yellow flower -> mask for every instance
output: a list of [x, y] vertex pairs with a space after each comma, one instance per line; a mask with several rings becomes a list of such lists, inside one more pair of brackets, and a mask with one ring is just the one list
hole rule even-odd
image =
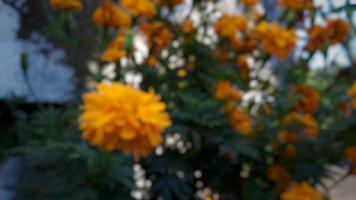
[[259, 1], [260, 0], [241, 0], [241, 3], [247, 6], [252, 6], [256, 5]]
[[49, 0], [49, 2], [50, 6], [54, 9], [64, 10], [75, 11], [79, 11], [83, 9], [83, 5], [82, 0]]
[[308, 86], [299, 84], [301, 85], [299, 85], [295, 86], [294, 90], [296, 94], [300, 97], [298, 101], [296, 102], [295, 106], [296, 110], [297, 110], [304, 113], [315, 113], [317, 110], [319, 106], [320, 96], [318, 92], [314, 89]]
[[279, 193], [284, 192], [287, 188], [291, 180], [287, 171], [284, 167], [278, 164], [272, 164], [274, 165], [270, 165], [267, 169], [267, 175], [268, 179], [276, 184], [277, 190]]
[[135, 17], [152, 17], [156, 15], [156, 8], [154, 3], [150, 0], [121, 0], [121, 5], [130, 12], [130, 14], [134, 16]]
[[234, 39], [238, 31], [245, 32], [248, 26], [248, 20], [243, 16], [228, 15], [224, 15], [216, 22], [215, 26], [215, 30], [221, 37], [225, 37], [230, 39]]
[[230, 99], [235, 100], [239, 100], [241, 99], [241, 95], [239, 91], [235, 88], [232, 85], [230, 81], [224, 80], [220, 80], [222, 81], [219, 81], [216, 87], [215, 97], [220, 100], [225, 100]]
[[234, 111], [231, 114], [230, 118], [230, 122], [234, 129], [240, 133], [244, 135], [249, 135], [252, 131], [252, 120], [250, 116], [244, 112], [243, 112], [238, 108], [236, 107]]
[[96, 88], [97, 90], [84, 95], [83, 113], [80, 118], [81, 120], [81, 125], [80, 127], [83, 132], [83, 138], [91, 144], [107, 151], [121, 150], [126, 153], [131, 153], [137, 158], [143, 155], [147, 155], [155, 147], [160, 144], [162, 139], [161, 135], [165, 128], [169, 127], [171, 124], [170, 116], [165, 112], [166, 104], [160, 101], [160, 97], [154, 94], [135, 89], [117, 82], [110, 84], [97, 84]]
[[347, 160], [353, 164], [356, 165], [356, 146], [351, 146], [353, 147], [348, 147], [345, 151], [345, 155]]
[[293, 184], [288, 190], [281, 195], [281, 200], [324, 200], [323, 196], [317, 191], [309, 184], [307, 182], [303, 182], [299, 184], [297, 183]]
[[254, 34], [258, 39], [262, 41], [262, 49], [266, 52], [276, 56], [282, 59], [284, 59], [288, 57], [290, 51], [291, 51], [295, 48], [296, 44], [297, 37], [296, 36], [294, 30], [288, 30], [282, 27], [276, 23], [269, 24], [268, 22], [264, 21], [260, 23], [255, 27]]
[[313, 2], [313, 0], [280, 0], [279, 3], [282, 7], [285, 7], [289, 9], [297, 10], [312, 9], [314, 7]]
[[128, 27], [132, 24], [131, 20], [130, 16], [129, 16], [121, 10], [115, 5], [109, 1], [104, 1], [104, 3], [95, 9], [95, 10], [92, 16], [92, 19], [95, 24], [104, 26], [109, 27], [117, 28], [124, 27]]
[[121, 58], [126, 56], [127, 54], [126, 50], [124, 49], [125, 35], [124, 33], [119, 33], [116, 37], [111, 43], [105, 51], [101, 57], [101, 60], [107, 62], [116, 62], [120, 60]]
[[332, 44], [336, 44], [341, 42], [345, 40], [348, 34], [350, 27], [350, 26], [348, 23], [341, 19], [329, 19], [326, 28], [326, 30], [329, 35], [329, 42]]

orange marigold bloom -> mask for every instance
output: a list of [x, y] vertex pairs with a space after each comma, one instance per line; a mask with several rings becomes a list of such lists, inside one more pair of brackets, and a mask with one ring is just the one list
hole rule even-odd
[[229, 99], [231, 100], [228, 100], [225, 102], [224, 103], [222, 110], [223, 113], [231, 114], [236, 108], [236, 101]]
[[259, 1], [260, 0], [241, 0], [240, 2], [245, 5], [248, 6], [252, 6], [256, 5]]
[[81, 10], [83, 9], [83, 5], [82, 0], [49, 0], [49, 2], [50, 6], [54, 9], [62, 10], [77, 11]]
[[121, 58], [126, 56], [127, 54], [126, 50], [124, 48], [125, 38], [125, 34], [121, 33], [116, 36], [116, 37], [111, 43], [105, 51], [101, 57], [101, 60], [107, 62], [116, 62], [120, 60]]
[[324, 27], [320, 25], [314, 25], [308, 30], [309, 36], [309, 40], [307, 45], [307, 49], [310, 50], [315, 50], [322, 49], [326, 46], [328, 42], [329, 36]]
[[298, 10], [310, 9], [314, 8], [313, 1], [314, 0], [279, 0], [279, 4], [283, 7], [285, 7], [289, 9]]
[[285, 154], [286, 158], [290, 158], [290, 159], [294, 158], [297, 154], [298, 153], [296, 148], [294, 144], [287, 144], [285, 147], [284, 152], [284, 156]]
[[252, 35], [251, 36], [253, 37], [247, 37], [249, 36], [244, 37], [243, 40], [241, 40], [236, 38], [231, 41], [231, 45], [236, 51], [246, 53], [250, 53], [254, 51], [258, 46], [259, 41]]
[[140, 29], [142, 30], [146, 37], [146, 41], [147, 43], [150, 48], [154, 47], [156, 50], [160, 50], [164, 48], [168, 48], [171, 44], [171, 42], [173, 38], [173, 34], [162, 22], [156, 21], [155, 22], [149, 23], [144, 23], [140, 25]]
[[332, 44], [336, 44], [341, 42], [345, 40], [348, 35], [349, 29], [350, 29], [350, 25], [345, 21], [341, 19], [329, 19], [327, 23], [326, 30], [329, 36], [329, 42]]
[[311, 115], [307, 114], [303, 114], [295, 112], [293, 112], [288, 114], [283, 118], [282, 122], [285, 124], [292, 125], [300, 125], [303, 127], [300, 127], [302, 131], [304, 131], [305, 136], [314, 137], [318, 136], [319, 132], [318, 127], [318, 123]]
[[300, 97], [295, 105], [295, 107], [298, 111], [306, 113], [315, 113], [317, 110], [319, 105], [320, 97], [319, 93], [314, 89], [308, 86], [299, 84], [301, 85], [294, 86], [296, 87], [294, 89], [296, 94]]
[[122, 6], [130, 12], [130, 14], [134, 16], [135, 17], [152, 17], [156, 15], [156, 8], [154, 3], [150, 0], [120, 0]]
[[262, 40], [262, 47], [264, 51], [271, 54], [283, 59], [287, 58], [289, 54], [289, 52], [295, 48], [296, 44], [297, 37], [296, 36], [294, 30], [288, 30], [282, 27], [276, 23], [269, 24], [268, 22], [264, 21], [255, 26], [254, 35], [260, 40]]
[[308, 183], [307, 182], [304, 182], [300, 183], [296, 183], [291, 186], [288, 190], [281, 195], [281, 200], [324, 200], [323, 196]]
[[352, 109], [356, 109], [356, 81], [354, 81], [354, 82], [350, 89], [347, 90], [347, 96], [350, 98], [351, 104]]
[[184, 69], [179, 69], [176, 73], [177, 77], [181, 78], [185, 78], [183, 77], [187, 76], [187, 71]]
[[245, 80], [249, 78], [249, 72], [250, 72], [247, 61], [247, 56], [245, 55], [240, 55], [236, 58], [235, 62], [239, 70], [241, 77], [241, 78]]
[[223, 81], [219, 81], [216, 87], [215, 97], [220, 100], [226, 100], [228, 99], [239, 100], [241, 99], [241, 95], [239, 91], [235, 88], [232, 85], [230, 81], [226, 80], [221, 80]]
[[274, 165], [270, 165], [267, 170], [267, 175], [268, 179], [276, 184], [278, 192], [282, 192], [286, 190], [291, 180], [289, 175], [286, 169], [282, 166], [278, 164], [272, 164]]
[[146, 64], [150, 67], [156, 67], [156, 66], [159, 61], [157, 57], [153, 55], [150, 55], [146, 60]]
[[184, 0], [156, 0], [157, 4], [162, 5], [172, 6], [176, 6], [184, 2], [182, 1]]
[[215, 26], [215, 30], [220, 36], [225, 37], [231, 39], [235, 38], [236, 35], [238, 31], [245, 32], [248, 26], [248, 20], [243, 16], [228, 15], [224, 15], [216, 22]]
[[126, 153], [131, 153], [137, 158], [142, 155], [146, 155], [154, 148], [161, 143], [162, 138], [161, 133], [172, 124], [169, 115], [165, 112], [166, 104], [160, 101], [160, 97], [151, 92], [148, 93], [117, 82], [110, 84], [101, 83], [96, 86], [97, 91], [91, 92], [84, 95], [83, 113], [80, 118], [81, 120], [81, 125], [80, 127], [83, 132], [83, 138], [91, 144], [97, 146], [102, 149], [108, 151], [121, 150]]
[[343, 20], [339, 19], [333, 20], [334, 19], [328, 20], [327, 26], [315, 25], [308, 30], [309, 34], [309, 40], [306, 48], [310, 50], [315, 50], [322, 49], [328, 45], [332, 44], [330, 45], [336, 44], [345, 40], [348, 34], [348, 32], [350, 28], [349, 24]]
[[95, 24], [109, 27], [118, 28], [123, 27], [127, 27], [131, 26], [132, 21], [131, 20], [130, 16], [129, 16], [121, 10], [114, 4], [109, 1], [104, 1], [104, 3], [98, 7], [97, 7], [92, 16], [92, 19]]
[[190, 33], [192, 32], [194, 28], [193, 26], [193, 22], [191, 20], [187, 19], [186, 21], [185, 19], [181, 26], [182, 28], [182, 32], [185, 33]]
[[345, 155], [347, 160], [353, 164], [356, 165], [356, 146], [350, 146], [352, 147], [348, 147], [345, 151]]
[[109, 48], [106, 50], [105, 51], [101, 57], [101, 60], [107, 62], [116, 62], [120, 60], [121, 58], [126, 56], [127, 55], [125, 50], [121, 49], [111, 48]]
[[236, 107], [234, 111], [231, 114], [230, 118], [230, 122], [234, 129], [240, 133], [244, 135], [249, 135], [252, 131], [252, 120], [250, 116], [244, 112], [243, 112], [238, 108]]
[[298, 135], [296, 135], [296, 134], [286, 130], [281, 130], [283, 131], [279, 131], [278, 134], [279, 139], [282, 143], [286, 143], [295, 142], [299, 140]]
[[350, 98], [356, 98], [356, 81], [354, 81], [353, 84], [350, 89], [347, 90], [347, 96]]

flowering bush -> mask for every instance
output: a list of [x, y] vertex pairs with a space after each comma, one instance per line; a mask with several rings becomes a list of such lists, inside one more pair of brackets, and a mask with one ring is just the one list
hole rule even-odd
[[[355, 60], [351, 57], [353, 47], [350, 42], [355, 33], [353, 25], [346, 17], [332, 17], [332, 12], [349, 12], [350, 5], [326, 11], [309, 0], [283, 0], [277, 1], [239, 0], [230, 12], [224, 12], [219, 1], [124, 0], [119, 1], [101, 0], [93, 4], [85, 1], [49, 0], [48, 8], [54, 17], [65, 17], [63, 24], [82, 21], [91, 31], [90, 38], [86, 38], [91, 45], [85, 57], [96, 70], [89, 69], [83, 79], [84, 93], [79, 111], [70, 107], [41, 110], [29, 115], [29, 120], [23, 120], [30, 133], [21, 145], [20, 151], [37, 162], [29, 169], [19, 187], [22, 199], [131, 199], [220, 199], [224, 200], [235, 199], [253, 200], [268, 199], [295, 200], [320, 200], [328, 198], [329, 189], [321, 180], [331, 172], [327, 166], [333, 164], [345, 166], [349, 174], [356, 174], [356, 123], [355, 118], [356, 103]], [[336, 63], [325, 63], [320, 70], [312, 60], [320, 54], [329, 59], [331, 49], [338, 46], [348, 53], [349, 65], [343, 68]], [[79, 27], [71, 26], [65, 33], [68, 37]], [[90, 13], [90, 17], [83, 18], [78, 11]], [[45, 189], [36, 187], [45, 181]], [[45, 122], [54, 117], [52, 124]], [[64, 26], [54, 26], [62, 31]], [[65, 165], [69, 170], [60, 170]], [[37, 168], [45, 170], [42, 174]]]

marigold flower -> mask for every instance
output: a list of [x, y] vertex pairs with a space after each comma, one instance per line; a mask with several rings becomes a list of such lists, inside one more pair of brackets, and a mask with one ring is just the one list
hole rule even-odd
[[250, 116], [244, 112], [243, 113], [240, 109], [236, 107], [234, 111], [231, 114], [230, 118], [230, 122], [233, 128], [240, 133], [244, 135], [249, 135], [252, 131], [252, 120]]
[[116, 62], [120, 60], [121, 58], [126, 56], [127, 55], [125, 50], [113, 48], [109, 48], [106, 50], [105, 51], [101, 57], [101, 60], [107, 62]]
[[222, 110], [223, 113], [230, 114], [236, 109], [236, 101], [229, 99], [231, 100], [228, 100], [225, 102], [224, 103]]
[[54, 9], [62, 10], [75, 11], [79, 11], [83, 9], [83, 5], [82, 0], [49, 0], [49, 5]]
[[249, 36], [245, 37], [244, 36], [243, 40], [237, 39], [236, 38], [231, 41], [231, 46], [239, 52], [244, 53], [250, 53], [254, 51], [258, 46], [259, 41], [254, 37], [247, 37]]
[[146, 37], [146, 41], [148, 45], [151, 49], [153, 46], [156, 50], [160, 51], [162, 49], [169, 47], [173, 38], [173, 34], [162, 22], [156, 21], [155, 22], [149, 23], [144, 23], [140, 25], [140, 29], [142, 30]]
[[294, 49], [296, 45], [296, 42], [297, 38], [295, 34], [294, 30], [288, 30], [280, 26], [276, 23], [269, 24], [268, 22], [264, 21], [260, 23], [255, 27], [254, 34], [258, 39], [262, 41], [262, 49], [266, 52], [276, 56], [282, 59], [284, 59], [288, 57], [290, 51]]
[[157, 57], [153, 55], [150, 55], [146, 60], [146, 64], [150, 67], [155, 67], [159, 61]]
[[313, 1], [314, 0], [279, 0], [279, 5], [283, 7], [285, 7], [289, 9], [296, 10], [301, 10], [310, 9], [314, 8]]
[[347, 96], [350, 98], [351, 104], [352, 109], [356, 109], [356, 81], [354, 81], [354, 82], [350, 89], [347, 90]]
[[312, 138], [318, 136], [319, 132], [318, 127], [318, 122], [309, 114], [303, 114], [295, 112], [293, 112], [288, 114], [283, 118], [282, 122], [285, 124], [290, 125], [301, 125], [300, 129], [299, 130], [303, 131], [305, 135]]
[[215, 97], [220, 100], [226, 100], [228, 99], [239, 100], [241, 99], [241, 95], [239, 91], [235, 88], [232, 86], [231, 82], [226, 80], [221, 80], [223, 81], [219, 81], [216, 88]]
[[240, 2], [245, 5], [248, 6], [252, 6], [256, 5], [259, 1], [260, 0], [241, 0]]
[[347, 96], [350, 98], [356, 98], [356, 81], [354, 81], [354, 82], [350, 89], [347, 90]]
[[241, 77], [241, 78], [245, 80], [249, 78], [249, 70], [250, 72], [247, 61], [247, 56], [245, 55], [240, 55], [236, 58], [235, 62], [239, 70]]
[[187, 71], [184, 69], [179, 69], [176, 74], [178, 76], [176, 77], [182, 78], [186, 76], [187, 75]]
[[291, 132], [286, 130], [281, 130], [283, 131], [279, 131], [278, 134], [279, 139], [282, 143], [286, 143], [295, 142], [299, 140], [299, 138], [297, 134]]
[[276, 184], [277, 190], [279, 193], [284, 192], [287, 188], [291, 180], [289, 175], [286, 169], [282, 166], [278, 164], [272, 164], [274, 165], [270, 165], [267, 170], [267, 175], [268, 179]]
[[291, 159], [295, 157], [297, 154], [298, 153], [296, 148], [294, 144], [287, 144], [285, 147], [284, 151], [284, 155], [287, 156], [285, 157]]
[[329, 37], [329, 36], [324, 27], [320, 25], [314, 25], [308, 30], [309, 36], [307, 47], [308, 50], [315, 50], [322, 49], [325, 47], [326, 47]]
[[101, 60], [107, 62], [116, 62], [120, 60], [121, 58], [126, 56], [127, 54], [126, 50], [124, 48], [125, 38], [125, 34], [123, 33], [119, 33], [111, 43], [105, 51], [101, 57]]
[[352, 147], [348, 147], [345, 151], [345, 155], [347, 160], [353, 164], [356, 165], [356, 146], [350, 146]]
[[339, 19], [334, 20], [333, 19], [329, 20], [326, 26], [319, 25], [315, 25], [308, 30], [309, 36], [309, 40], [306, 48], [309, 50], [315, 50], [322, 49], [328, 45], [332, 44], [330, 45], [336, 44], [343, 41], [347, 37], [350, 27], [348, 23], [343, 20]]
[[215, 30], [220, 36], [225, 37], [231, 39], [235, 38], [236, 35], [238, 31], [245, 32], [248, 26], [248, 20], [243, 16], [228, 15], [224, 15], [216, 22], [215, 26]]
[[294, 89], [296, 94], [300, 97], [296, 103], [295, 106], [296, 110], [306, 113], [315, 113], [317, 110], [319, 106], [320, 96], [318, 92], [314, 89], [308, 86], [299, 84], [301, 85], [294, 86], [296, 87]]
[[126, 153], [131, 153], [137, 158], [142, 155], [146, 155], [155, 147], [160, 144], [162, 139], [161, 134], [163, 130], [171, 125], [171, 121], [169, 115], [165, 112], [166, 104], [160, 101], [160, 97], [150, 92], [149, 93], [135, 89], [129, 86], [117, 82], [110, 84], [101, 83], [96, 86], [97, 91], [91, 92], [84, 95], [83, 113], [80, 118], [81, 120], [81, 125], [80, 127], [83, 132], [83, 138], [91, 144], [100, 148], [106, 151], [113, 151], [119, 149]]
[[296, 183], [292, 185], [288, 191], [284, 192], [281, 196], [281, 200], [324, 200], [323, 196], [309, 184], [307, 182], [303, 182], [301, 183]]
[[190, 33], [192, 32], [194, 28], [193, 26], [193, 22], [191, 20], [187, 19], [186, 21], [185, 19], [181, 26], [182, 28], [182, 32], [188, 34], [186, 33]]
[[135, 17], [152, 17], [156, 15], [156, 8], [154, 3], [150, 0], [121, 0], [121, 5], [130, 12], [130, 14], [134, 16]]
[[166, 5], [167, 6], [171, 6], [173, 7], [178, 5], [184, 2], [182, 1], [184, 0], [156, 0], [157, 4], [161, 5], [162, 6]]
[[348, 23], [341, 19], [329, 19], [327, 23], [326, 30], [329, 36], [329, 42], [332, 44], [336, 44], [341, 42], [345, 40], [348, 34], [350, 27], [350, 26]]
[[104, 26], [109, 27], [118, 28], [123, 27], [127, 27], [131, 26], [131, 20], [130, 16], [129, 16], [121, 10], [114, 4], [109, 1], [104, 1], [104, 3], [95, 9], [95, 10], [92, 16], [92, 19], [95, 24]]

